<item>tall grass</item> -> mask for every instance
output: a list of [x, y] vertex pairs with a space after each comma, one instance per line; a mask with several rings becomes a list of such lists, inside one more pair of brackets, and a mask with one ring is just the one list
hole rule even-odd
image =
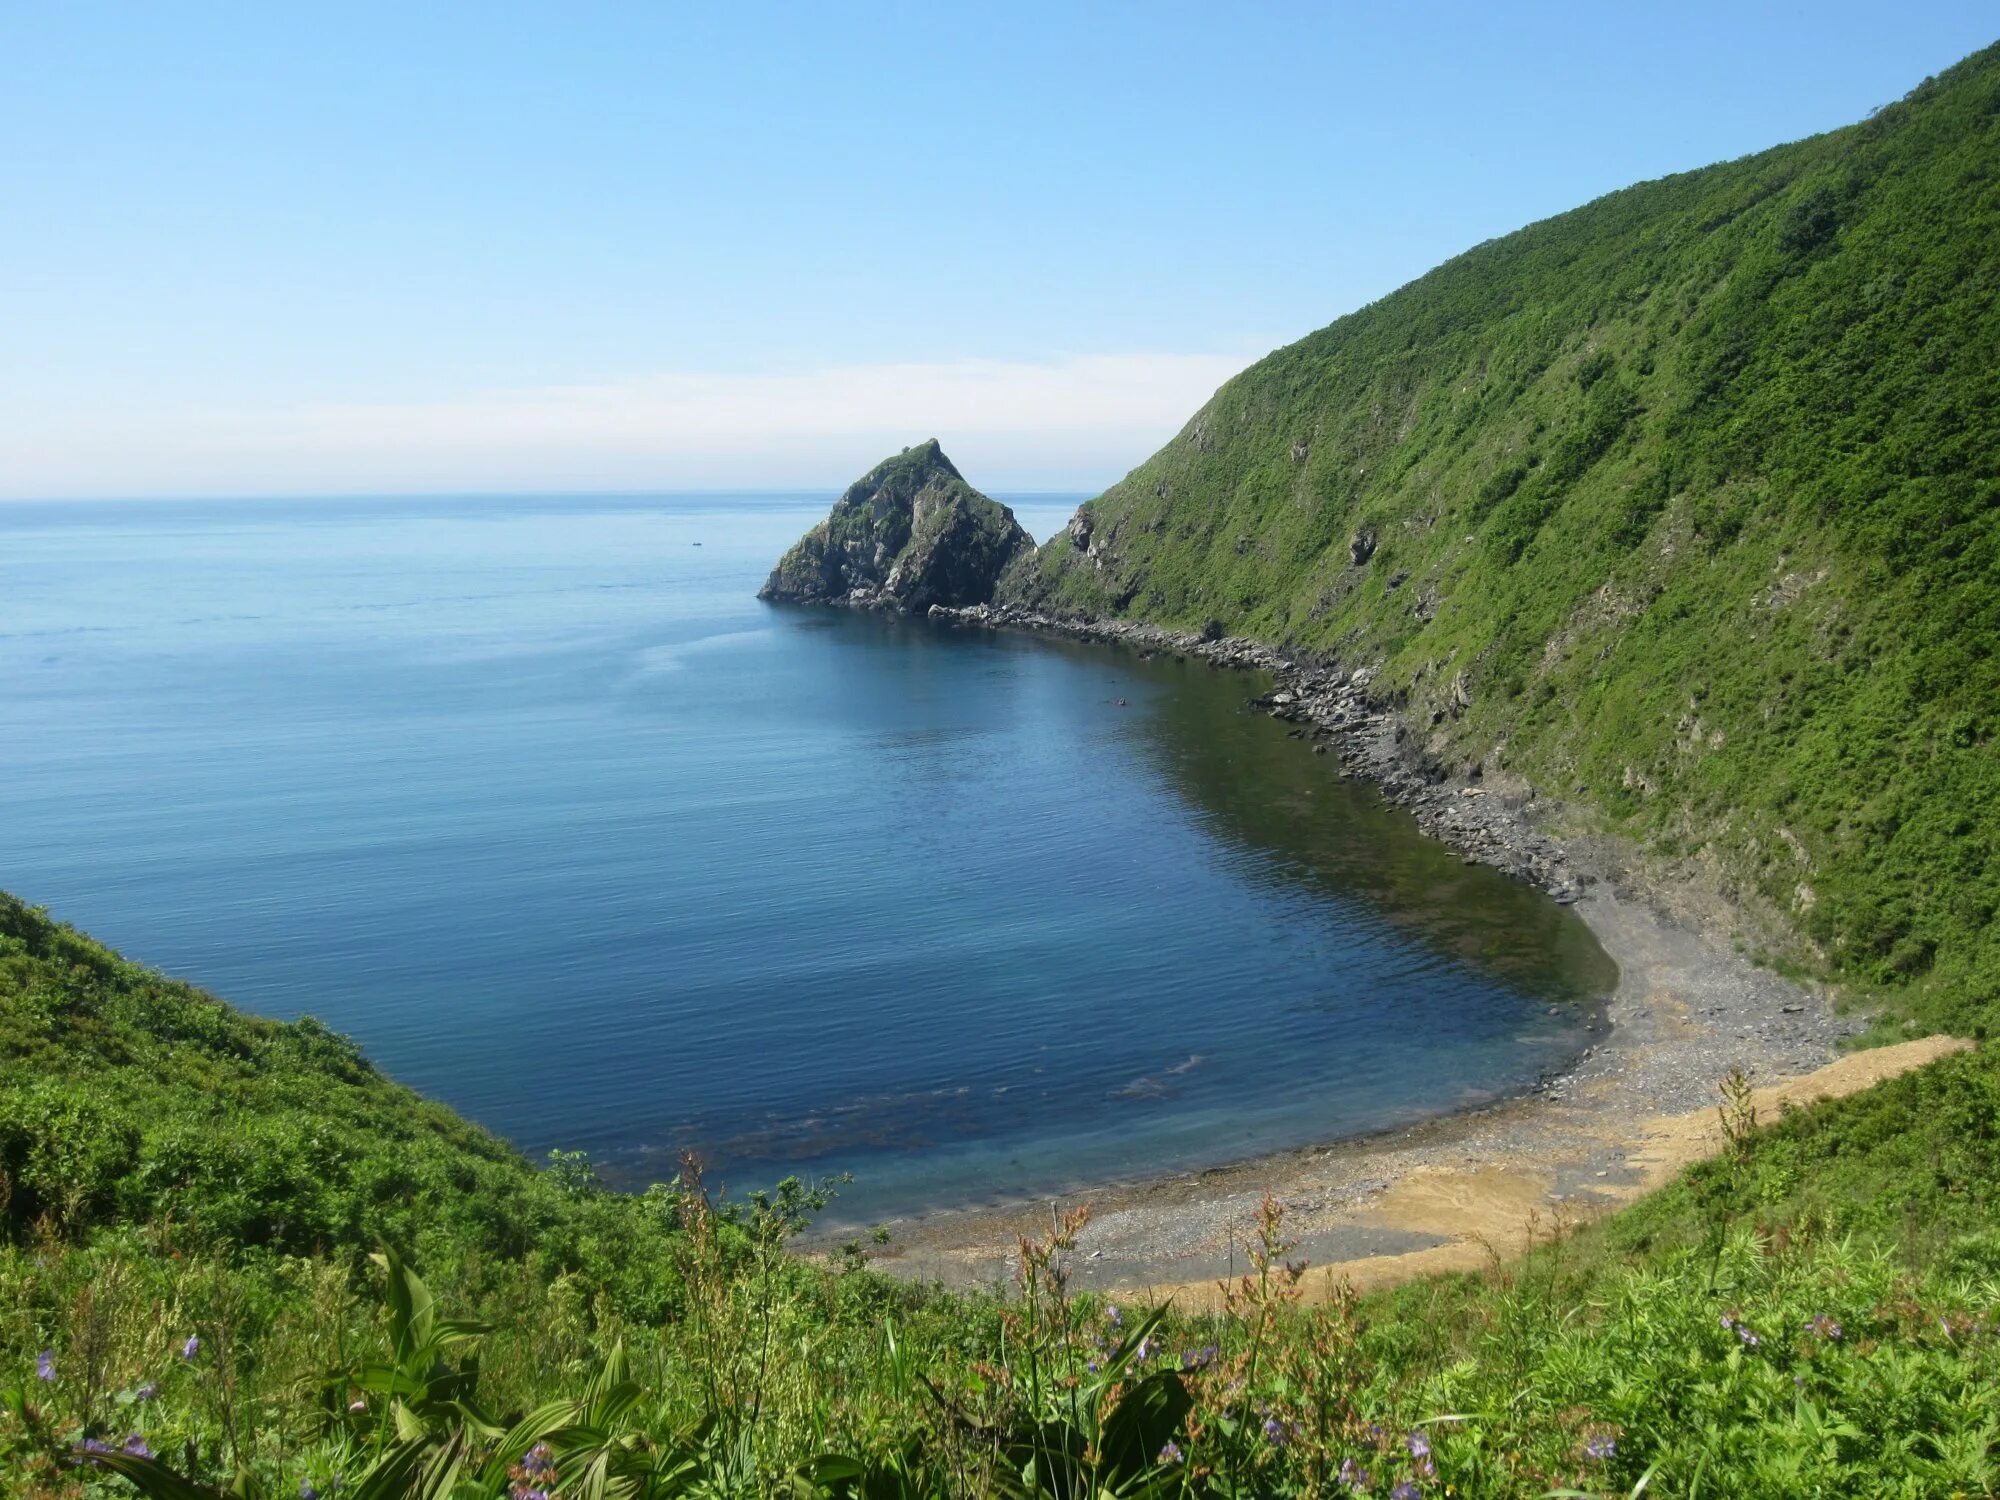
[[15, 1495], [147, 1494], [169, 1500], [269, 1497], [902, 1496], [1617, 1495], [1757, 1496], [1985, 1494], [1994, 1488], [2000, 1417], [2000, 1282], [1989, 1275], [1914, 1272], [1893, 1253], [1807, 1223], [1773, 1235], [1746, 1223], [1638, 1266], [1544, 1252], [1500, 1273], [1428, 1283], [1387, 1297], [1303, 1296], [1314, 1274], [1290, 1262], [1278, 1208], [1268, 1203], [1218, 1315], [1128, 1306], [1071, 1291], [1077, 1214], [1022, 1247], [1008, 1296], [957, 1297], [894, 1285], [858, 1261], [812, 1266], [784, 1252], [813, 1198], [788, 1184], [751, 1213], [750, 1254], [728, 1244], [727, 1219], [691, 1173], [677, 1189], [687, 1297], [666, 1323], [635, 1322], [570, 1277], [492, 1282], [479, 1308], [455, 1309], [393, 1254], [359, 1265], [296, 1256], [243, 1264], [162, 1252], [158, 1229], [0, 1250], [0, 1470]]

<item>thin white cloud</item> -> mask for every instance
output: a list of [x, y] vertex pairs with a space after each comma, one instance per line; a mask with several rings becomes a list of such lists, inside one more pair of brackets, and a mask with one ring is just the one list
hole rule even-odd
[[16, 496], [156, 495], [792, 486], [833, 484], [905, 444], [936, 435], [973, 480], [987, 488], [1096, 487], [1116, 478], [1164, 442], [1245, 359], [1237, 355], [1086, 355], [1041, 363], [989, 360], [840, 366], [780, 374], [667, 373], [599, 383], [489, 392], [448, 399], [400, 403], [354, 402], [98, 413], [32, 429], [0, 415], [0, 493]]

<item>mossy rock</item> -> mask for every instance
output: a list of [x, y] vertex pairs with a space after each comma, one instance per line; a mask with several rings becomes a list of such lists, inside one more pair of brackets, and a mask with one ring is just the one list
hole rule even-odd
[[932, 438], [878, 464], [840, 496], [827, 520], [812, 529], [782, 557], [758, 595], [766, 600], [847, 604], [921, 614], [934, 605], [961, 607], [990, 601], [1001, 573], [1017, 558], [1033, 553], [1033, 542], [1008, 508], [972, 488]]

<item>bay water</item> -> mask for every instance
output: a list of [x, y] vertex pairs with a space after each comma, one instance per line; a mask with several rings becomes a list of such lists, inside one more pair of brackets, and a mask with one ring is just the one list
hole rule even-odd
[[[1195, 1167], [1391, 1127], [1521, 1090], [1586, 1045], [1615, 972], [1575, 914], [1422, 838], [1407, 817], [1246, 705], [1259, 680], [1170, 658], [756, 601], [754, 591], [779, 553], [827, 509], [823, 495], [665, 496], [0, 504], [0, 883], [128, 953], [266, 1016], [310, 1014], [355, 1037], [381, 1067], [535, 1153], [582, 1149], [619, 1186], [667, 1178], [688, 1148], [732, 1191], [793, 1175], [854, 1174], [833, 1216], [854, 1223]], [[1017, 497], [1016, 511], [1038, 537], [1063, 524], [1078, 497]]]

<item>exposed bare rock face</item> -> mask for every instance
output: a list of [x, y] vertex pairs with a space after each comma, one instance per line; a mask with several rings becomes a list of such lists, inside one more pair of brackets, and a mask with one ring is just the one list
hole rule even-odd
[[827, 520], [817, 525], [783, 556], [758, 595], [767, 600], [828, 603], [920, 614], [935, 605], [962, 607], [990, 602], [1001, 572], [1016, 558], [1033, 552], [1033, 542], [1007, 507], [972, 489], [933, 438], [884, 461], [851, 486], [836, 502]]

